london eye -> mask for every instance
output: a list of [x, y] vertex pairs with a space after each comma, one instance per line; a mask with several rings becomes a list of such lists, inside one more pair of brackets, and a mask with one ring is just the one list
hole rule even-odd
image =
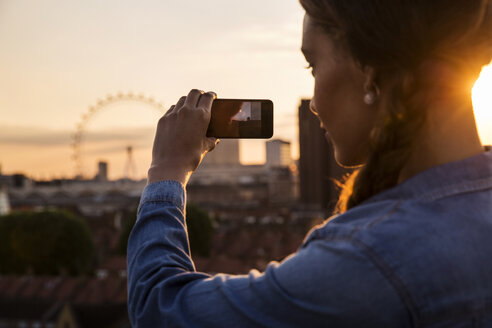
[[84, 165], [83, 158], [81, 150], [81, 146], [83, 142], [86, 129], [88, 124], [96, 114], [106, 109], [111, 105], [121, 103], [135, 102], [157, 110], [162, 115], [165, 111], [163, 103], [156, 101], [152, 96], [146, 96], [142, 93], [136, 94], [132, 92], [124, 93], [120, 92], [115, 95], [108, 94], [105, 98], [99, 100], [94, 104], [89, 106], [87, 111], [81, 115], [81, 119], [76, 126], [76, 130], [71, 139], [72, 159], [74, 166], [76, 179], [81, 179], [85, 178]]

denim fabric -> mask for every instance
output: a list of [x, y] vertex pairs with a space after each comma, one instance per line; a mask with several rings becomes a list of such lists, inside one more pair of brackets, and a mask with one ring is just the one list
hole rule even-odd
[[128, 247], [128, 301], [130, 318], [134, 327], [440, 327], [492, 327], [492, 151], [462, 161], [449, 163], [425, 171], [314, 228], [308, 235], [299, 250], [281, 262], [271, 262], [263, 273], [253, 270], [246, 275], [210, 275], [196, 272], [189, 251], [184, 209], [186, 196], [182, 185], [172, 180], [149, 184], [142, 195], [137, 222], [130, 236]]

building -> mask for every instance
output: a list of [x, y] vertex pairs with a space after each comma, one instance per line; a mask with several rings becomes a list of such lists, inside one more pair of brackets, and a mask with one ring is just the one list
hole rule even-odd
[[110, 276], [104, 278], [83, 276], [76, 277], [60, 276], [21, 276], [5, 275], [0, 277], [0, 327], [51, 327], [84, 328], [88, 327], [95, 328], [100, 327], [129, 328], [130, 324], [128, 316], [127, 299], [126, 277]]
[[104, 161], [99, 161], [98, 164], [98, 172], [95, 178], [95, 180], [100, 181], [108, 181], [108, 163]]
[[318, 119], [309, 109], [310, 100], [302, 99], [299, 109], [299, 138], [300, 154], [299, 165], [300, 187], [300, 200], [302, 204], [310, 208], [324, 211], [325, 215], [329, 215], [333, 210], [337, 200], [338, 194], [338, 190], [334, 181], [342, 178], [342, 176], [350, 171], [339, 166], [334, 159], [333, 149], [330, 143], [326, 140], [324, 130], [320, 127], [320, 123]]
[[1, 187], [0, 185], [0, 216], [3, 215], [9, 214], [10, 212], [10, 204], [8, 194], [5, 187]]
[[282, 140], [275, 140], [266, 144], [266, 151], [270, 161], [270, 165], [247, 165], [241, 165], [239, 161], [239, 139], [225, 139], [218, 145], [216, 149], [205, 157], [204, 161], [191, 177], [187, 188], [188, 200], [209, 210], [216, 209], [251, 209], [260, 206], [264, 207], [273, 206], [284, 206], [291, 205], [297, 200], [298, 190], [297, 172], [292, 164], [290, 153], [290, 143]]
[[82, 213], [89, 216], [100, 215], [126, 209], [136, 208], [142, 192], [146, 184], [146, 180], [134, 181], [119, 180], [113, 181], [77, 180], [53, 180], [47, 181], [34, 182], [30, 187], [19, 188], [8, 187], [8, 194], [10, 205], [13, 210], [25, 210], [49, 208], [75, 208]]
[[292, 164], [291, 150], [291, 146], [290, 142], [285, 141], [277, 139], [266, 142], [266, 167], [287, 167]]
[[215, 149], [206, 156], [200, 166], [200, 167], [215, 166], [220, 165], [233, 166], [240, 165], [239, 144], [239, 139], [221, 139], [220, 143], [216, 147]]

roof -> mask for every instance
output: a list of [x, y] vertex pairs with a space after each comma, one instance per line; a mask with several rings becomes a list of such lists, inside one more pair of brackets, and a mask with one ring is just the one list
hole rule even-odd
[[42, 276], [0, 276], [0, 319], [9, 321], [26, 320], [44, 322], [48, 321], [55, 322], [64, 304], [69, 304], [74, 317], [81, 327], [110, 327], [117, 323], [127, 324], [128, 320], [126, 289], [126, 278], [111, 275], [104, 278], [90, 277], [64, 277]]
[[[76, 304], [96, 305], [105, 304], [126, 304], [126, 278], [112, 275], [103, 278], [91, 277], [64, 277], [42, 276], [0, 276], [0, 302], [4, 301], [9, 302], [37, 302], [41, 303], [68, 302]], [[4, 308], [0, 306], [0, 317], [5, 313]]]

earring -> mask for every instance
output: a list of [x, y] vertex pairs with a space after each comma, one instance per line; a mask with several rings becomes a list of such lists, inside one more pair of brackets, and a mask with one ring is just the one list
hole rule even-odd
[[373, 105], [375, 103], [376, 99], [376, 94], [374, 92], [370, 91], [364, 95], [364, 103], [368, 105]]

